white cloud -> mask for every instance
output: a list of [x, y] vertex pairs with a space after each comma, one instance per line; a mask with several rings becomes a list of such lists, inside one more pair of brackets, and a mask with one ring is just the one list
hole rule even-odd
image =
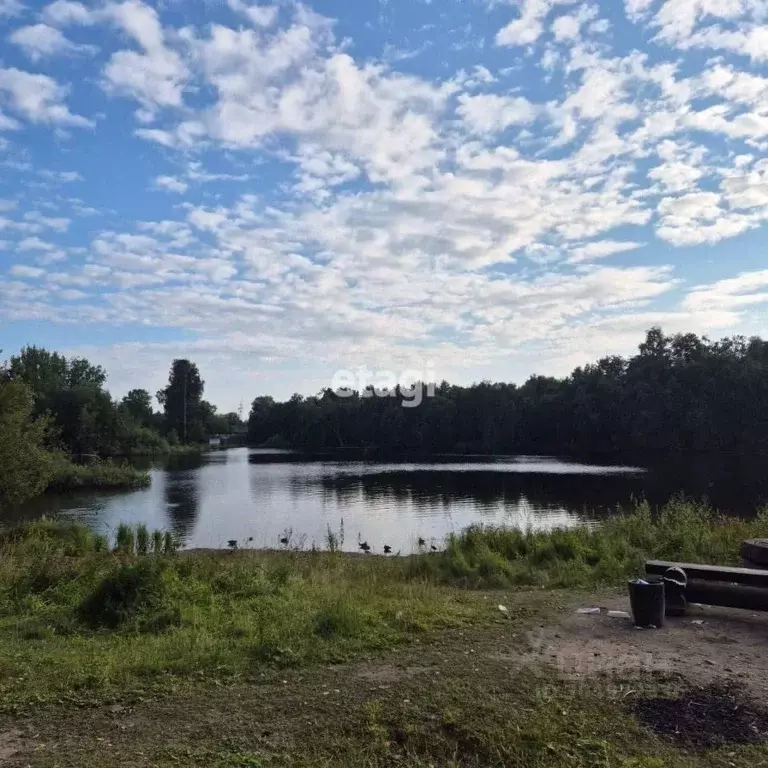
[[567, 261], [574, 263], [590, 261], [611, 256], [617, 254], [634, 250], [643, 247], [642, 243], [627, 241], [621, 241], [605, 240], [591, 243], [573, 248]]
[[581, 6], [575, 14], [564, 15], [556, 18], [552, 25], [552, 32], [554, 37], [557, 42], [570, 42], [579, 41], [581, 34], [582, 26], [591, 21], [597, 16], [597, 11], [596, 7], [586, 4]]
[[274, 25], [277, 20], [279, 13], [279, 9], [277, 5], [264, 5], [256, 4], [250, 5], [240, 0], [228, 0], [229, 6], [234, 10], [247, 16], [252, 23], [258, 27], [270, 27]]
[[17, 16], [21, 14], [25, 7], [19, 0], [0, 0], [0, 18], [9, 18]]
[[23, 49], [27, 56], [33, 61], [38, 61], [42, 58], [56, 56], [94, 53], [97, 49], [91, 45], [79, 45], [70, 41], [56, 28], [40, 23], [34, 25], [22, 27], [16, 30], [10, 35], [9, 40]]
[[15, 68], [0, 69], [0, 95], [5, 94], [9, 108], [35, 123], [45, 123], [62, 126], [85, 127], [92, 127], [94, 122], [84, 117], [71, 113], [63, 101], [69, 89], [60, 85], [52, 78], [44, 75], [25, 72]]
[[520, 46], [529, 45], [536, 42], [543, 33], [544, 29], [544, 21], [551, 10], [558, 5], [571, 5], [576, 0], [518, 0], [520, 11], [519, 17], [508, 24], [496, 34], [496, 46]]
[[182, 193], [186, 192], [188, 188], [188, 184], [174, 177], [165, 175], [156, 176], [154, 183], [156, 187], [178, 193]]
[[37, 237], [28, 237], [19, 242], [18, 249], [20, 252], [38, 250], [43, 251], [50, 251], [55, 249], [55, 246], [48, 242], [44, 241]]
[[51, 229], [57, 232], [67, 232], [71, 219], [64, 217], [50, 217], [43, 215], [37, 211], [29, 211], [24, 214], [24, 219], [29, 222], [36, 224], [43, 228]]
[[41, 13], [41, 17], [44, 22], [50, 25], [63, 27], [73, 25], [89, 26], [96, 21], [96, 13], [79, 2], [72, 2], [69, 0], [54, 0], [56, 1], [46, 6]]
[[532, 122], [536, 119], [539, 109], [524, 97], [501, 96], [494, 94], [484, 94], [473, 96], [462, 94], [459, 98], [459, 105], [457, 112], [471, 131], [482, 134], [492, 134], [500, 132], [513, 125], [524, 125]]
[[17, 265], [12, 266], [9, 272], [13, 277], [36, 279], [45, 274], [45, 270], [41, 268], [33, 267], [26, 265], [17, 264]]
[[698, 286], [688, 293], [683, 302], [683, 307], [687, 309], [702, 313], [730, 313], [733, 318], [732, 323], [736, 320], [739, 314], [751, 306], [768, 303], [768, 269], [750, 272], [743, 272], [736, 276], [718, 281], [710, 285]]
[[654, 4], [655, 0], [624, 0], [626, 13], [629, 18], [634, 21], [638, 21], [645, 16]]
[[0, 131], [19, 130], [22, 126], [20, 122], [0, 112]]
[[183, 92], [189, 73], [188, 69], [180, 55], [166, 45], [165, 35], [157, 11], [139, 0], [128, 0], [124, 3], [107, 5], [105, 13], [129, 35], [144, 51], [122, 50], [114, 53], [104, 68], [104, 86], [109, 91], [131, 96], [143, 106], [140, 115], [152, 120], [156, 110], [161, 107], [181, 107], [183, 103]]

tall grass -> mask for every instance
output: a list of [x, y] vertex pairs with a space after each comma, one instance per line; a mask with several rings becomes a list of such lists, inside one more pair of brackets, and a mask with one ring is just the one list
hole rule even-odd
[[412, 575], [473, 587], [506, 587], [512, 585], [555, 587], [586, 587], [601, 584], [616, 584], [641, 572], [646, 558], [728, 565], [738, 564], [740, 543], [747, 538], [768, 536], [768, 510], [749, 520], [721, 516], [705, 505], [678, 499], [669, 503], [654, 517], [648, 504], [641, 504], [631, 511], [608, 519], [600, 525], [540, 531], [470, 525], [462, 534], [448, 536], [445, 552], [435, 555], [422, 555], [412, 559], [407, 566]]

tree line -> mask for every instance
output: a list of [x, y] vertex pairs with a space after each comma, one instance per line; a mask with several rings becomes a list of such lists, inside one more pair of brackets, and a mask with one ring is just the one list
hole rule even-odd
[[575, 369], [564, 378], [533, 375], [523, 384], [481, 382], [464, 388], [443, 382], [416, 408], [402, 407], [404, 396], [397, 388], [382, 398], [371, 389], [342, 395], [327, 389], [312, 397], [295, 395], [283, 403], [262, 395], [253, 401], [248, 424], [250, 442], [257, 444], [307, 450], [354, 447], [381, 451], [586, 454], [618, 452], [668, 453], [694, 451], [760, 452], [768, 450], [768, 343], [759, 338], [730, 337], [714, 341], [691, 333], [666, 336], [658, 326], [650, 329], [632, 357], [609, 356]]
[[163, 410], [154, 411], [151, 394], [145, 389], [133, 389], [118, 401], [107, 391], [105, 370], [83, 358], [69, 358], [42, 348], [29, 345], [0, 365], [0, 505], [20, 502], [41, 492], [51, 482], [53, 469], [64, 461], [143, 455], [157, 455], [200, 445], [213, 434], [231, 434], [245, 429], [237, 413], [218, 414], [215, 406], [203, 399], [204, 382], [195, 363], [185, 359], [173, 360], [167, 386], [155, 394]]

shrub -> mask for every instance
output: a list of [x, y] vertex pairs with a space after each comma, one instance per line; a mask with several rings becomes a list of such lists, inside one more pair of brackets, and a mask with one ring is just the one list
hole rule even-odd
[[93, 628], [106, 628], [115, 629], [127, 622], [153, 610], [161, 607], [168, 594], [168, 587], [166, 575], [168, 568], [162, 561], [151, 559], [142, 559], [136, 563], [124, 565], [114, 572], [106, 576], [96, 588], [78, 607], [78, 617], [85, 624]]

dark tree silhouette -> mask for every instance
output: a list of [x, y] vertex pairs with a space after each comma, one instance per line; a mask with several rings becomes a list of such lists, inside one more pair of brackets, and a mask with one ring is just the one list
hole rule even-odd
[[249, 420], [249, 440], [258, 444], [313, 450], [344, 447], [429, 452], [506, 453], [609, 453], [618, 451], [656, 453], [697, 451], [758, 452], [768, 450], [768, 341], [736, 337], [713, 341], [690, 333], [667, 336], [657, 327], [649, 330], [636, 355], [626, 358], [611, 356], [575, 369], [569, 376], [561, 379], [533, 375], [524, 385], [483, 382], [464, 388], [443, 382], [417, 408], [402, 408], [403, 393], [388, 398], [368, 397], [359, 392], [344, 398], [327, 389], [312, 398], [295, 395], [286, 402], [276, 402], [270, 397], [255, 398]]

